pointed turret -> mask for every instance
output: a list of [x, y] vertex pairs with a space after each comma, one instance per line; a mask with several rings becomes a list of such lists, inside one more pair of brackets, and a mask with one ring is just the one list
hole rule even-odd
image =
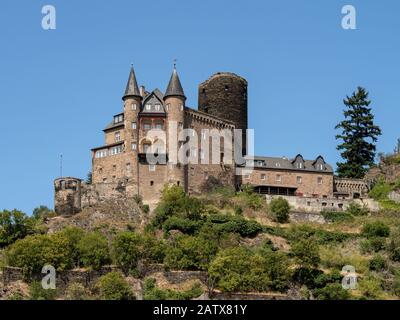
[[133, 65], [131, 65], [131, 68], [129, 77], [124, 95], [122, 99], [124, 100], [129, 97], [138, 97], [141, 99], [140, 91], [138, 86], [135, 74], [133, 67]]
[[164, 96], [164, 101], [167, 97], [171, 96], [180, 97], [186, 99], [177, 71], [175, 65], [174, 66], [173, 72], [172, 74]]

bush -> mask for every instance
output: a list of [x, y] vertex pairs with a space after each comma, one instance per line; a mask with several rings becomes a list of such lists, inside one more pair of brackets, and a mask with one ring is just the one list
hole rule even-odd
[[32, 273], [41, 272], [44, 265], [51, 265], [58, 270], [65, 270], [73, 267], [73, 257], [70, 250], [68, 239], [63, 235], [59, 233], [49, 235], [33, 235], [17, 241], [9, 247], [6, 253], [6, 258], [10, 266], [22, 268], [24, 275], [28, 278]]
[[263, 230], [262, 226], [258, 222], [254, 220], [247, 220], [240, 216], [231, 216], [224, 214], [218, 214], [216, 215], [211, 215], [207, 217], [208, 221], [214, 224], [214, 228], [219, 234], [226, 233], [237, 233], [244, 237], [253, 237]]
[[164, 264], [168, 268], [179, 270], [206, 270], [210, 262], [215, 255], [218, 249], [216, 243], [199, 236], [189, 236], [183, 235], [177, 237], [173, 243], [166, 247]]
[[65, 295], [66, 300], [88, 300], [90, 296], [89, 293], [82, 284], [78, 283], [71, 283], [67, 288], [65, 294]]
[[243, 214], [243, 210], [242, 207], [238, 206], [236, 206], [235, 205], [234, 210], [235, 215], [241, 216]]
[[209, 278], [212, 288], [214, 285], [223, 292], [235, 292], [240, 291], [244, 292], [249, 291], [255, 291], [264, 292], [269, 290], [271, 285], [271, 281], [266, 270], [264, 261], [262, 257], [243, 247], [237, 247], [221, 251], [212, 262], [208, 270]]
[[388, 250], [390, 257], [393, 261], [395, 261], [400, 262], [400, 229], [396, 229], [390, 237], [389, 241]]
[[197, 232], [201, 226], [201, 222], [175, 216], [172, 216], [167, 219], [163, 224], [163, 229], [166, 233], [170, 231], [171, 230], [178, 230], [184, 233], [189, 234], [193, 234]]
[[369, 265], [369, 269], [373, 271], [380, 271], [386, 268], [387, 266], [385, 258], [380, 255], [376, 255], [370, 260]]
[[364, 224], [364, 225], [362, 229], [362, 233], [365, 237], [369, 238], [380, 237], [388, 237], [390, 233], [390, 229], [387, 225], [380, 221], [377, 221], [373, 222]]
[[57, 290], [55, 289], [44, 289], [42, 286], [41, 282], [37, 281], [33, 281], [35, 282], [32, 282], [29, 288], [29, 296], [30, 300], [53, 300], [56, 298], [57, 294]]
[[264, 198], [254, 192], [254, 188], [252, 186], [248, 185], [244, 185], [241, 192], [238, 195], [239, 199], [243, 199], [247, 206], [252, 209], [255, 210], [260, 210], [263, 206], [265, 202]]
[[373, 187], [369, 193], [369, 196], [375, 200], [377, 200], [377, 201], [386, 199], [388, 196], [388, 195], [392, 190], [391, 186], [387, 183], [386, 183], [384, 179], [379, 179], [379, 180]]
[[148, 204], [145, 204], [141, 206], [141, 208], [143, 211], [143, 213], [148, 214], [150, 212], [150, 208]]
[[355, 202], [351, 202], [348, 207], [346, 211], [349, 214], [353, 216], [363, 216], [368, 215], [369, 211], [367, 207], [366, 206], [362, 206], [359, 204]]
[[342, 288], [341, 284], [335, 283], [331, 283], [321, 289], [317, 289], [315, 292], [315, 296], [317, 300], [346, 300], [350, 299], [351, 296], [348, 291]]
[[380, 299], [382, 296], [382, 284], [380, 280], [376, 278], [371, 275], [368, 275], [368, 276], [358, 281], [358, 290], [368, 299]]
[[325, 220], [329, 221], [330, 222], [341, 222], [350, 221], [354, 220], [354, 218], [351, 214], [347, 212], [329, 211], [322, 211], [321, 213]]
[[308, 238], [309, 239], [304, 239], [297, 242], [292, 245], [292, 252], [299, 264], [304, 267], [315, 267], [319, 265], [320, 259], [319, 252], [319, 248], [314, 239]]
[[374, 237], [362, 241], [360, 244], [360, 248], [363, 253], [367, 253], [378, 252], [385, 249], [386, 247], [386, 239], [381, 237]]
[[83, 266], [92, 268], [96, 270], [100, 269], [104, 265], [108, 264], [111, 262], [110, 258], [108, 242], [106, 238], [98, 233], [95, 232], [86, 234], [79, 242], [77, 246], [79, 251], [80, 257], [80, 261], [82, 262]]
[[121, 273], [117, 272], [111, 272], [101, 277], [100, 277], [96, 285], [99, 292], [99, 296], [101, 300], [133, 300], [133, 294], [127, 282]]
[[112, 246], [112, 251], [114, 260], [119, 267], [123, 270], [125, 274], [132, 272], [136, 269], [138, 261], [142, 255], [143, 247], [143, 242], [142, 238], [138, 235], [132, 232], [123, 232], [118, 234], [113, 241]]
[[144, 282], [143, 295], [144, 300], [190, 300], [194, 298], [199, 297], [203, 292], [199, 283], [194, 284], [189, 290], [183, 291], [177, 291], [168, 289], [164, 290], [157, 288], [155, 279], [151, 278], [147, 278]]
[[289, 218], [289, 214], [290, 208], [289, 204], [287, 200], [280, 197], [272, 200], [271, 201], [269, 205], [269, 208], [273, 217], [274, 221], [281, 223], [285, 223], [288, 222]]

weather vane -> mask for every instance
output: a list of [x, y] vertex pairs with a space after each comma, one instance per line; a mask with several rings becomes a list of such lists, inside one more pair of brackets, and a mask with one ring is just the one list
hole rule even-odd
[[173, 60], [174, 64], [174, 68], [176, 68], [176, 64], [177, 60], [176, 58], [174, 59]]

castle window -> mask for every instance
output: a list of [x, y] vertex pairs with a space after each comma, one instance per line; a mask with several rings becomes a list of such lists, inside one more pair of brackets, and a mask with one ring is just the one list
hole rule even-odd
[[205, 113], [208, 113], [209, 109], [208, 106], [204, 106], [203, 109]]
[[161, 107], [160, 104], [156, 104], [155, 107], [155, 109], [156, 111], [160, 111]]
[[143, 126], [144, 130], [150, 130], [151, 128], [151, 122], [149, 121], [144, 121]]
[[297, 178], [296, 179], [298, 184], [301, 184], [302, 182], [302, 177], [301, 176], [297, 176]]
[[156, 166], [154, 164], [150, 164], [149, 167], [149, 171], [155, 172], [154, 171], [156, 170]]
[[227, 85], [225, 85], [225, 89], [224, 87], [225, 91], [227, 91], [229, 90], [229, 86]]
[[107, 178], [103, 178], [103, 183], [106, 183], [107, 182]]
[[324, 169], [324, 165], [322, 164], [318, 164], [318, 169], [322, 171]]
[[122, 152], [122, 145], [118, 145], [120, 146], [115, 146], [111, 148], [110, 149], [110, 155], [114, 155], [118, 154]]
[[136, 122], [132, 122], [131, 124], [131, 128], [133, 129], [137, 129], [137, 125]]
[[119, 131], [118, 131], [116, 132], [115, 133], [115, 142], [119, 142], [121, 140], [121, 136]]
[[133, 151], [134, 150], [137, 150], [137, 144], [136, 143], [132, 143], [131, 147]]
[[134, 111], [137, 109], [137, 105], [134, 103], [131, 105], [131, 109]]
[[177, 181], [177, 186], [181, 185], [180, 184], [180, 181]]
[[159, 130], [163, 130], [163, 122], [161, 121], [157, 121], [155, 125], [155, 128]]
[[276, 180], [277, 182], [281, 182], [282, 180], [282, 179], [281, 175], [277, 174], [279, 175], [276, 175]]
[[114, 121], [115, 125], [117, 123], [119, 123], [123, 121], [123, 114], [115, 116], [114, 117]]
[[183, 105], [180, 105], [180, 109], [182, 112], [184, 108]]
[[169, 109], [169, 105], [168, 103], [165, 107], [166, 111], [170, 110]]
[[96, 154], [95, 157], [98, 158], [102, 158], [107, 156], [107, 150], [98, 150], [97, 152], [96, 150]]
[[152, 110], [151, 109], [151, 104], [146, 104], [145, 109], [148, 111]]
[[126, 164], [126, 169], [129, 174], [131, 171], [131, 164], [129, 163]]
[[266, 180], [266, 174], [261, 174], [261, 180]]
[[297, 162], [296, 165], [297, 170], [298, 169], [302, 169], [303, 167], [303, 163], [301, 162]]
[[323, 181], [322, 177], [318, 177], [317, 180], [318, 184], [322, 184], [323, 182]]
[[150, 181], [150, 186], [153, 186], [154, 185], [154, 181]]
[[102, 174], [103, 170], [101, 167], [98, 169], [98, 173], [101, 174]]

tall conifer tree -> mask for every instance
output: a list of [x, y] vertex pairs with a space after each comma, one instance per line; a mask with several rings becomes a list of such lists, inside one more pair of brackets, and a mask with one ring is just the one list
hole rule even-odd
[[345, 118], [335, 128], [343, 131], [335, 137], [343, 142], [336, 147], [341, 151], [341, 156], [346, 161], [337, 163], [337, 173], [339, 177], [356, 178], [362, 179], [369, 168], [374, 162], [377, 138], [381, 135], [381, 129], [374, 124], [374, 116], [369, 106], [371, 102], [368, 98], [368, 93], [363, 87], [358, 87], [356, 92], [353, 93], [351, 97], [346, 97], [344, 103], [347, 108], [343, 112]]

